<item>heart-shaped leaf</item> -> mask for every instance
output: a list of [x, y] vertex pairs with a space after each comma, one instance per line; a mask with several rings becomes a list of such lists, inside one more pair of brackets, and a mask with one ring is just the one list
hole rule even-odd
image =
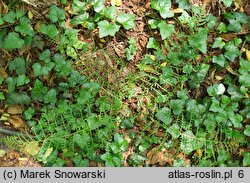
[[152, 0], [151, 3], [151, 7], [156, 10], [160, 13], [161, 17], [165, 19], [165, 18], [169, 18], [174, 16], [174, 15], [173, 11], [170, 10], [171, 6], [171, 0]]
[[18, 48], [22, 48], [23, 47], [25, 43], [23, 39], [21, 39], [18, 33], [14, 32], [10, 32], [4, 40], [3, 47], [11, 51], [14, 49]]
[[122, 24], [122, 25], [126, 30], [131, 29], [136, 27], [134, 26], [136, 26], [134, 21], [136, 17], [134, 14], [120, 13], [119, 13], [117, 17], [117, 21], [121, 24]]
[[98, 21], [99, 31], [99, 37], [101, 38], [107, 36], [114, 36], [117, 31], [119, 31], [120, 27], [120, 26], [115, 23], [114, 24], [107, 22], [109, 21], [104, 20], [99, 22]]
[[169, 37], [170, 37], [171, 34], [175, 32], [175, 30], [174, 25], [170, 24], [167, 24], [166, 21], [161, 21], [158, 25], [159, 30], [160, 28], [160, 33], [163, 40]]

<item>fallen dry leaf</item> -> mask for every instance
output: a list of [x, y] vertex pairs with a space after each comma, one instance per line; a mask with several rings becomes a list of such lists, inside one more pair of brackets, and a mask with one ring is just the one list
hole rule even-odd
[[147, 164], [154, 165], [158, 164], [162, 166], [166, 165], [168, 163], [172, 166], [174, 161], [173, 154], [165, 150], [166, 151], [161, 150], [157, 148], [154, 148], [150, 150], [147, 154], [148, 160], [147, 159]]
[[29, 142], [26, 146], [25, 145], [24, 152], [30, 155], [35, 156], [39, 151], [40, 150], [39, 143], [38, 141], [33, 141]]
[[7, 153], [7, 159], [13, 159], [20, 158], [20, 154], [16, 151], [11, 151]]
[[24, 110], [25, 109], [23, 105], [12, 105], [14, 106], [9, 106], [7, 109], [7, 113], [12, 114], [22, 114]]
[[14, 125], [12, 126], [16, 129], [23, 129], [27, 127], [26, 123], [24, 121], [20, 116], [16, 115], [12, 115], [8, 118], [8, 122], [12, 125]]
[[8, 76], [8, 75], [3, 67], [0, 67], [0, 76], [4, 78], [7, 78]]
[[111, 0], [111, 5], [120, 6], [121, 6], [122, 2], [122, 0]]
[[246, 50], [246, 57], [249, 62], [250, 60], [250, 50]]

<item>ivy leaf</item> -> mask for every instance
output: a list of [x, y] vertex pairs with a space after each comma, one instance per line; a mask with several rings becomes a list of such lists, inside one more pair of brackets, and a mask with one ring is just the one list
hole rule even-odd
[[77, 13], [82, 11], [86, 11], [86, 2], [83, 2], [79, 0], [74, 0], [72, 4], [72, 8], [74, 13]]
[[172, 100], [169, 102], [169, 106], [173, 109], [173, 113], [177, 115], [180, 115], [182, 112], [184, 107], [185, 101], [184, 101], [180, 99], [174, 99], [176, 100]]
[[22, 86], [29, 83], [30, 81], [30, 79], [28, 78], [23, 74], [19, 75], [18, 76], [18, 77], [16, 81], [16, 86], [19, 87], [17, 86]]
[[235, 20], [230, 20], [230, 22], [228, 26], [227, 25], [227, 29], [228, 31], [239, 32], [241, 31], [241, 25], [239, 21]]
[[217, 28], [220, 32], [221, 33], [227, 33], [227, 27], [225, 23], [221, 22]]
[[43, 50], [44, 44], [45, 44], [43, 40], [40, 36], [35, 35], [33, 38], [32, 43], [32, 45], [31, 45], [33, 48], [36, 47], [40, 49], [41, 50]]
[[222, 49], [225, 45], [225, 43], [222, 39], [221, 37], [217, 37], [219, 38], [215, 38], [215, 40], [212, 46], [212, 48], [218, 48]]
[[219, 84], [215, 84], [212, 86], [208, 87], [207, 91], [210, 96], [215, 97], [216, 97], [223, 94], [225, 91], [225, 86], [221, 83]]
[[211, 105], [209, 109], [210, 111], [215, 112], [222, 112], [223, 110], [220, 105], [220, 102], [217, 100], [213, 100]]
[[176, 4], [177, 2], [179, 4], [179, 8], [186, 9], [188, 10], [190, 7], [189, 1], [187, 0], [176, 0]]
[[180, 126], [177, 124], [173, 124], [171, 127], [167, 128], [167, 132], [170, 133], [173, 139], [177, 139], [180, 135]]
[[162, 21], [157, 25], [160, 30], [160, 33], [163, 40], [169, 37], [170, 37], [171, 34], [175, 32], [175, 30], [174, 25], [170, 24], [167, 24], [166, 21]]
[[174, 16], [174, 15], [173, 11], [170, 10], [171, 6], [171, 0], [152, 0], [151, 3], [151, 7], [156, 10], [160, 13], [161, 17], [165, 19], [166, 18], [170, 18]]
[[179, 20], [182, 24], [191, 23], [192, 19], [190, 15], [185, 11], [184, 11], [181, 16], [178, 17]]
[[136, 49], [137, 51], [136, 47], [137, 49], [136, 44], [136, 42], [134, 38], [130, 38], [129, 43], [129, 47], [125, 49], [125, 53], [126, 53], [127, 60], [132, 60], [135, 54], [136, 54]]
[[250, 87], [250, 77], [249, 73], [245, 73], [239, 76], [239, 81], [242, 85], [246, 87]]
[[27, 93], [23, 92], [18, 93], [14, 92], [13, 93], [9, 93], [7, 96], [7, 104], [10, 105], [23, 104], [27, 105], [30, 104], [31, 100], [29, 96], [28, 97]]
[[203, 146], [202, 142], [199, 141], [196, 137], [191, 130], [187, 130], [189, 131], [186, 131], [182, 133], [182, 137], [180, 147], [183, 152], [187, 154], [191, 153], [193, 151], [202, 147]]
[[31, 21], [26, 17], [22, 17], [20, 20], [20, 25], [18, 25], [15, 27], [15, 31], [18, 32], [22, 33], [23, 35], [27, 35], [33, 37], [35, 35], [35, 31], [32, 29], [31, 25]]
[[246, 152], [242, 155], [244, 156], [243, 163], [244, 168], [245, 167], [249, 167], [250, 165], [250, 152]]
[[89, 19], [89, 14], [87, 12], [83, 12], [85, 13], [74, 16], [70, 22], [72, 25], [82, 24]]
[[126, 30], [131, 29], [136, 27], [134, 26], [136, 26], [134, 21], [136, 17], [134, 14], [120, 13], [119, 13], [117, 17], [117, 21], [121, 24], [122, 24], [122, 25]]
[[66, 48], [66, 54], [70, 57], [71, 57], [75, 59], [77, 58], [77, 54], [74, 48], [69, 46]]
[[246, 59], [241, 58], [240, 61], [240, 67], [239, 72], [242, 74], [248, 74], [250, 71], [250, 61], [244, 60]]
[[51, 50], [47, 49], [45, 50], [40, 54], [39, 55], [39, 59], [45, 62], [46, 63], [50, 62], [51, 60], [50, 55], [50, 51]]
[[218, 18], [215, 16], [211, 14], [209, 14], [206, 19], [207, 21], [207, 26], [209, 29], [213, 29], [217, 23], [218, 22]]
[[246, 136], [250, 136], [250, 125], [246, 125], [245, 128], [244, 133]]
[[151, 29], [155, 29], [159, 26], [157, 25], [161, 22], [159, 20], [151, 19], [148, 20], [148, 24], [149, 24]]
[[156, 38], [150, 37], [148, 43], [147, 42], [146, 48], [150, 48], [155, 49], [157, 50], [159, 47], [159, 43], [154, 39]]
[[3, 93], [4, 92], [0, 92], [0, 100], [4, 100], [5, 98], [5, 97]]
[[234, 127], [239, 128], [243, 127], [242, 126], [243, 117], [239, 114], [235, 114], [235, 116], [233, 112], [232, 114], [234, 115], [230, 115], [229, 120], [230, 118], [230, 120], [234, 126]]
[[5, 15], [3, 16], [3, 20], [8, 23], [15, 23], [16, 13], [12, 10], [10, 11]]
[[20, 57], [16, 57], [13, 61], [10, 61], [9, 66], [8, 66], [10, 70], [11, 71], [15, 70], [18, 75], [25, 74], [26, 72], [26, 66], [25, 61], [24, 59]]
[[212, 62], [217, 64], [222, 67], [224, 67], [226, 63], [226, 60], [223, 54], [218, 55], [220, 56], [213, 56], [212, 61]]
[[24, 11], [16, 10], [16, 17], [17, 19], [22, 17], [25, 13]]
[[241, 52], [240, 54], [240, 51], [233, 41], [231, 41], [227, 43], [224, 48], [225, 48], [226, 52], [225, 51], [224, 56], [232, 62], [234, 61], [236, 57], [240, 56]]
[[34, 75], [37, 76], [45, 75], [46, 76], [50, 73], [48, 72], [52, 70], [52, 69], [55, 65], [55, 63], [51, 62], [48, 63], [44, 66], [43, 66], [39, 63], [37, 62], [33, 64], [32, 67], [34, 71]]
[[57, 71], [57, 76], [60, 77], [65, 77], [69, 75], [70, 75], [70, 74], [72, 70], [71, 64], [68, 62], [61, 60], [59, 60], [55, 59], [55, 64], [56, 64], [54, 69]]
[[57, 91], [56, 90], [52, 88], [53, 89], [50, 89], [44, 97], [44, 103], [46, 103], [55, 104], [57, 100]]
[[226, 18], [229, 22], [229, 23], [227, 27], [228, 30], [231, 31], [236, 32], [240, 32], [241, 30], [241, 24], [247, 23], [249, 20], [248, 16], [243, 13], [235, 12], [231, 13], [226, 13], [223, 15], [225, 19]]
[[207, 29], [203, 28], [199, 28], [197, 33], [194, 35], [188, 37], [188, 39], [189, 45], [195, 48], [200, 50], [202, 53], [206, 54], [207, 50], [207, 42], [206, 44], [207, 38]]
[[4, 21], [1, 14], [0, 15], [0, 25], [3, 25], [4, 23]]
[[201, 65], [197, 65], [194, 69], [194, 71], [195, 71], [197, 72], [192, 72], [194, 73], [190, 75], [190, 79], [189, 84], [191, 88], [196, 88], [196, 90], [199, 86], [200, 88], [200, 83], [202, 83], [203, 82], [206, 75], [210, 67], [210, 65], [206, 64], [199, 64]]
[[44, 87], [42, 82], [41, 81], [37, 79], [35, 82], [34, 86], [31, 91], [31, 95], [33, 99], [33, 100], [37, 100], [41, 102], [43, 101], [44, 96], [47, 92], [48, 91], [47, 87]]
[[48, 13], [48, 17], [52, 22], [56, 23], [55, 22], [64, 20], [65, 18], [65, 14], [64, 10], [60, 8], [55, 5], [52, 5], [50, 8], [49, 15]]
[[51, 24], [47, 25], [46, 24], [42, 24], [40, 28], [40, 32], [41, 32], [46, 35], [50, 37], [48, 38], [55, 39], [56, 37], [59, 33], [59, 32], [55, 25]]
[[233, 1], [234, 0], [221, 0], [226, 7], [230, 7]]
[[89, 160], [87, 159], [85, 159], [79, 154], [77, 155], [73, 158], [72, 159], [74, 163], [75, 167], [89, 167]]
[[80, 134], [78, 133], [73, 136], [73, 139], [76, 144], [82, 149], [86, 148], [87, 144], [88, 145], [90, 138], [88, 134], [86, 133], [81, 132], [83, 133]]
[[93, 0], [92, 3], [92, 4], [94, 8], [95, 12], [99, 13], [105, 8], [104, 1], [105, 0]]
[[5, 80], [8, 86], [8, 93], [11, 93], [15, 91], [16, 80], [15, 80], [11, 77], [7, 77], [9, 78], [5, 78], [7, 79]]
[[98, 21], [99, 31], [99, 37], [102, 38], [106, 36], [114, 36], [117, 31], [119, 31], [120, 27], [120, 26], [115, 23], [114, 24], [107, 22], [109, 21], [104, 20], [99, 22]]
[[83, 84], [86, 78], [85, 76], [81, 74], [77, 71], [76, 70], [72, 70], [70, 77], [68, 79], [70, 88], [71, 87], [75, 87], [77, 83], [78, 84]]
[[108, 7], [105, 8], [103, 12], [104, 16], [112, 20], [116, 19], [115, 18], [116, 12], [116, 8], [113, 4], [112, 6]]
[[171, 109], [167, 107], [164, 107], [158, 111], [155, 116], [156, 116], [157, 119], [161, 121], [166, 125], [170, 124], [172, 121], [171, 113]]
[[23, 39], [21, 39], [18, 33], [14, 32], [10, 32], [4, 40], [3, 47], [11, 51], [14, 49], [18, 48], [22, 48], [23, 47], [25, 43]]

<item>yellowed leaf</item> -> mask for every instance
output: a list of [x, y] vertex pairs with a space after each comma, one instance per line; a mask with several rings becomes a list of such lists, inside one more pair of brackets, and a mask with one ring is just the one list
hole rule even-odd
[[9, 8], [4, 2], [0, 2], [2, 3], [1, 6], [2, 6], [0, 14], [1, 13], [3, 15], [7, 14], [9, 10]]
[[220, 76], [219, 76], [215, 76], [215, 79], [218, 81], [220, 81], [224, 78]]
[[111, 0], [111, 5], [120, 6], [121, 6], [122, 2], [122, 0]]
[[154, 62], [156, 60], [156, 56], [154, 55], [150, 55], [150, 57]]
[[43, 157], [44, 162], [47, 158], [47, 157], [51, 156], [50, 155], [53, 151], [53, 147], [51, 147], [47, 149]]
[[250, 50], [246, 50], [246, 57], [249, 62], [250, 60]]
[[227, 66], [226, 69], [227, 71], [236, 76], [238, 76], [240, 75], [229, 66]]
[[0, 120], [1, 121], [7, 121], [10, 115], [6, 113], [5, 113], [1, 115]]
[[4, 78], [7, 78], [8, 76], [8, 75], [3, 67], [0, 67], [0, 76]]
[[24, 110], [24, 106], [22, 105], [12, 105], [14, 106], [10, 106], [7, 108], [7, 112], [10, 114], [22, 114]]
[[242, 0], [234, 0], [234, 4], [236, 8], [242, 11], [244, 11], [244, 7], [243, 9], [244, 5], [244, 4]]
[[27, 161], [29, 159], [27, 158], [18, 158], [19, 161]]
[[31, 11], [28, 11], [28, 18], [31, 19], [32, 19], [34, 15], [33, 14]]
[[150, 67], [152, 66], [146, 65], [148, 66], [145, 66], [143, 70], [148, 73], [154, 73], [155, 72], [154, 68]]
[[106, 40], [102, 38], [101, 37], [100, 42], [105, 43], [106, 41]]
[[20, 116], [16, 115], [12, 115], [8, 118], [8, 122], [12, 125], [14, 125], [12, 126], [16, 129], [22, 129], [27, 127], [26, 123], [24, 121]]
[[25, 147], [24, 152], [33, 156], [37, 154], [38, 153], [40, 149], [39, 144], [37, 141], [32, 141], [28, 143]]
[[184, 12], [184, 10], [180, 8], [173, 9], [173, 12], [176, 13], [180, 13]]

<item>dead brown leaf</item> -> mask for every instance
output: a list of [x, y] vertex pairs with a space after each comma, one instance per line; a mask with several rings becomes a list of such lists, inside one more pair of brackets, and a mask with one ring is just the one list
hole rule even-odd
[[148, 160], [147, 159], [147, 164], [154, 165], [158, 164], [162, 166], [166, 165], [168, 162], [172, 167], [174, 159], [173, 156], [173, 154], [165, 150], [161, 150], [157, 148], [154, 148], [150, 150], [147, 154]]
[[7, 113], [15, 115], [18, 114], [22, 114], [24, 110], [25, 109], [23, 105], [12, 105], [14, 106], [9, 106], [7, 109]]
[[8, 76], [8, 75], [3, 67], [0, 67], [0, 76], [4, 78], [7, 78]]
[[23, 119], [19, 116], [17, 115], [12, 115], [8, 118], [8, 122], [12, 125], [14, 125], [12, 126], [16, 129], [22, 129], [27, 128], [27, 126]]

